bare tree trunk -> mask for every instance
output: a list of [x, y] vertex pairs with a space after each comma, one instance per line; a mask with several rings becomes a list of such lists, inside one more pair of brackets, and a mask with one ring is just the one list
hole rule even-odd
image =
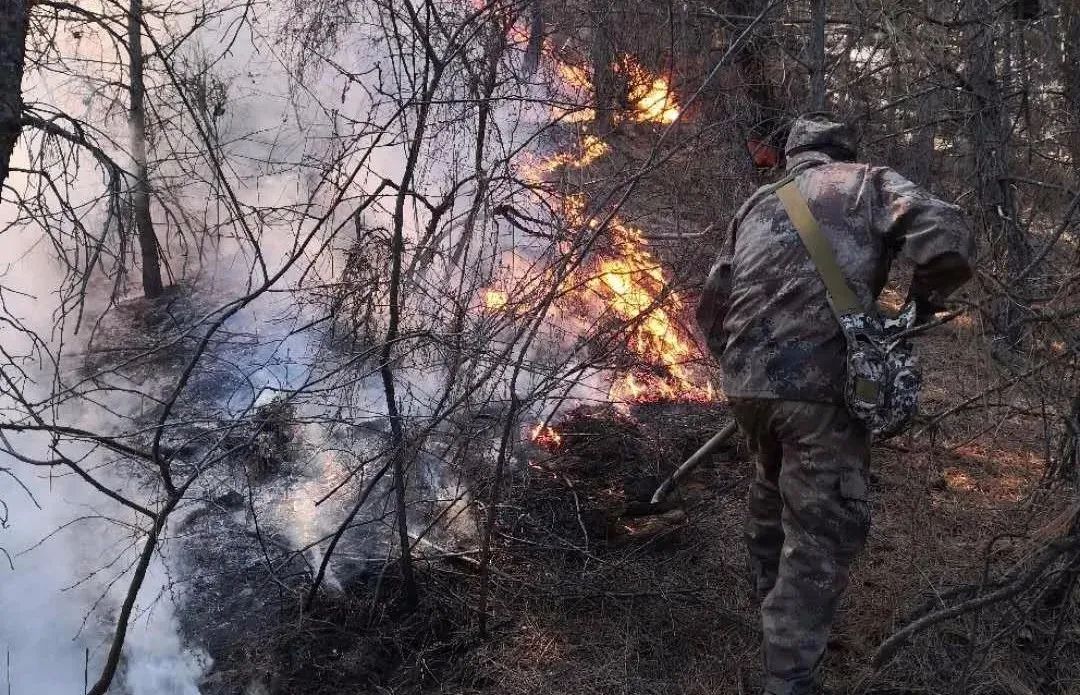
[[614, 56], [611, 31], [611, 0], [590, 0], [592, 21], [591, 52], [593, 75], [594, 107], [595, 111], [594, 122], [597, 131], [602, 135], [612, 130], [617, 100], [615, 77], [613, 66]]
[[119, 667], [127, 632], [138, 595], [162, 533], [169, 517], [182, 497], [182, 494], [170, 494], [162, 508], [154, 517], [154, 523], [147, 536], [135, 567], [134, 575], [129, 585], [117, 619], [116, 628], [103, 669], [98, 679], [86, 695], [106, 695]]
[[[492, 30], [487, 39], [484, 79], [477, 92], [478, 104], [477, 133], [475, 142], [474, 167], [476, 174], [476, 185], [472, 200], [460, 238], [455, 246], [451, 260], [456, 266], [460, 263], [466, 248], [471, 242], [479, 215], [489, 187], [489, 176], [484, 167], [484, 159], [487, 134], [492, 107], [492, 95], [497, 84], [499, 63], [506, 49], [506, 30], [501, 28], [497, 30]], [[542, 18], [539, 0], [533, 0], [533, 12], [534, 24], [530, 38], [530, 43], [542, 30]]]
[[1068, 410], [1063, 419], [1063, 427], [1059, 437], [1056, 460], [1052, 459], [1046, 473], [1047, 479], [1075, 482], [1080, 476], [1080, 395], [1076, 395], [1071, 399]]
[[811, 0], [811, 24], [808, 51], [810, 70], [810, 97], [809, 102], [811, 111], [820, 111], [825, 109], [826, 101], [826, 89], [825, 70], [826, 66], [825, 33], [828, 5], [828, 0]]
[[151, 298], [160, 296], [163, 292], [158, 245], [150, 212], [150, 190], [147, 171], [145, 97], [145, 88], [143, 78], [143, 57], [141, 43], [142, 0], [130, 0], [128, 20], [130, 91], [129, 123], [131, 152], [133, 160], [135, 180], [132, 193], [132, 202], [137, 234], [141, 251], [143, 292], [145, 296]]
[[[748, 166], [760, 161], [764, 163], [767, 159], [755, 160], [752, 143], [759, 143], [783, 151], [783, 127], [786, 121], [785, 104], [775, 96], [770, 88], [768, 66], [777, 60], [775, 45], [762, 39], [760, 26], [732, 56], [736, 75], [732, 86], [736, 88], [736, 99], [730, 102], [730, 112], [721, 112], [718, 117], [734, 119], [737, 126], [737, 140], [732, 143], [738, 147], [747, 147], [749, 156], [744, 160]], [[715, 3], [714, 12], [734, 15], [732, 30], [725, 33], [732, 42], [746, 29], [760, 9], [756, 0], [726, 0], [722, 3]], [[752, 177], [751, 170], [745, 174]]]
[[[995, 260], [1002, 269], [1003, 285], [1012, 289], [1013, 296], [1023, 297], [1025, 284], [1019, 277], [1030, 261], [1030, 248], [1018, 223], [1016, 197], [1009, 178], [1010, 162], [1010, 131], [997, 64], [996, 23], [989, 21], [976, 23], [969, 38], [967, 80], [973, 97], [975, 112], [969, 122], [969, 130], [973, 151], [973, 171], [979, 205], [977, 216], [988, 236]], [[1013, 299], [1002, 297], [994, 311], [997, 333], [1013, 350], [1021, 345], [1023, 330], [1017, 305]], [[976, 0], [970, 4], [974, 17], [990, 18], [993, 11], [992, 4], [986, 0]], [[1004, 31], [1010, 31], [1010, 23], [1004, 23]]]
[[17, 140], [21, 131], [22, 101], [21, 87], [25, 56], [25, 44], [28, 21], [28, 8], [26, 0], [0, 0], [0, 187], [6, 180], [9, 172], [10, 160]]
[[442, 66], [437, 64], [425, 85], [417, 115], [417, 120], [411, 139], [402, 179], [395, 198], [391, 247], [391, 264], [389, 286], [387, 330], [380, 357], [380, 372], [384, 388], [393, 447], [392, 471], [395, 493], [396, 517], [400, 548], [400, 560], [406, 605], [416, 606], [418, 596], [411, 554], [411, 543], [408, 532], [406, 497], [406, 440], [402, 415], [397, 404], [395, 378], [393, 368], [393, 349], [399, 336], [401, 304], [402, 264], [405, 251], [404, 234], [406, 200], [423, 146], [432, 99], [442, 74]]
[[537, 71], [542, 50], [544, 34], [544, 11], [542, 0], [531, 0], [529, 9], [530, 23], [529, 37], [524, 60], [524, 67], [526, 75], [531, 76]]
[[[400, 291], [402, 272], [402, 257], [404, 253], [403, 225], [404, 207], [404, 194], [399, 192], [395, 211], [390, 282], [389, 287], [389, 320], [386, 338], [382, 350], [380, 371], [383, 383], [393, 446], [392, 455], [392, 471], [395, 496], [396, 520], [400, 549], [400, 566], [407, 606], [414, 606], [417, 602], [417, 591], [411, 556], [408, 529], [406, 498], [406, 446], [404, 426], [396, 397], [396, 389], [392, 363], [392, 348], [398, 336], [400, 316]], [[417, 140], [413, 146], [418, 150], [420, 145]], [[407, 173], [416, 164], [412, 161]], [[402, 186], [401, 191], [406, 191], [407, 184]]]
[[916, 123], [919, 128], [916, 132], [911, 149], [913, 154], [911, 168], [911, 177], [917, 182], [924, 184], [929, 180], [932, 169], [934, 165], [935, 143], [938, 127], [934, 121], [941, 110], [943, 100], [939, 93], [935, 92], [918, 99], [916, 107]]
[[491, 491], [487, 506], [484, 525], [482, 532], [480, 566], [478, 572], [480, 576], [480, 590], [478, 602], [479, 624], [479, 633], [481, 637], [488, 637], [488, 607], [490, 586], [491, 540], [497, 519], [497, 510], [501, 496], [501, 489], [507, 461], [512, 456], [513, 446], [513, 433], [517, 423], [521, 401], [516, 392], [516, 381], [517, 373], [516, 369], [510, 384], [511, 403], [503, 426], [495, 469], [493, 474]]

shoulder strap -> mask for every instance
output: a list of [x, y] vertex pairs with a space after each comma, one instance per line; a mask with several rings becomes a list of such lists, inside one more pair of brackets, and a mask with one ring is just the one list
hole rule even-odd
[[834, 312], [839, 316], [863, 312], [863, 307], [847, 283], [837, 262], [832, 248], [828, 240], [821, 232], [818, 224], [793, 179], [782, 184], [776, 192], [796, 229], [817, 269], [831, 297], [831, 304]]

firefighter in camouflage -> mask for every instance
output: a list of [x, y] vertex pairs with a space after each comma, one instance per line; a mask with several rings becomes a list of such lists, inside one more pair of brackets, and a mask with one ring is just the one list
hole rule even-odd
[[[767, 695], [806, 695], [815, 692], [815, 670], [824, 653], [838, 601], [847, 584], [850, 562], [864, 545], [870, 522], [867, 489], [870, 436], [844, 407], [845, 341], [827, 301], [825, 286], [772, 186], [761, 187], [738, 211], [708, 278], [696, 316], [713, 354], [721, 361], [725, 391], [757, 462], [746, 527], [754, 584], [761, 603]], [[886, 283], [893, 258], [900, 253], [915, 267], [909, 293], [922, 321], [941, 309], [944, 299], [971, 276], [972, 236], [960, 209], [928, 194], [889, 168], [856, 163], [854, 130], [826, 114], [809, 114], [794, 121], [785, 148], [787, 167], [830, 243], [847, 282], [864, 306], [872, 306]]]

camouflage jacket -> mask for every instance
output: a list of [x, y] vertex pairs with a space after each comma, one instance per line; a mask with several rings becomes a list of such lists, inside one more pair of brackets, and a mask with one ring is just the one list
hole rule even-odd
[[[724, 245], [707, 281], [697, 313], [697, 320], [713, 354], [722, 362], [725, 393], [730, 397], [796, 400], [843, 404], [845, 342], [827, 300], [824, 284], [774, 191], [775, 186], [764, 186], [745, 202], [732, 221]], [[872, 307], [886, 283], [893, 258], [900, 252], [915, 265], [909, 297], [917, 302], [923, 314], [940, 309], [944, 298], [969, 278], [974, 241], [961, 210], [926, 193], [890, 168], [838, 161], [821, 151], [805, 151], [789, 157], [788, 167], [831, 246], [850, 286], [865, 307]]]

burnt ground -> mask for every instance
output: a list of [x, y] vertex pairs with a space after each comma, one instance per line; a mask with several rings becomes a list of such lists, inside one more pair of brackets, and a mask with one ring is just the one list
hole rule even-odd
[[750, 593], [739, 545], [742, 499], [749, 472], [737, 443], [715, 454], [673, 497], [670, 510], [658, 517], [637, 517], [635, 507], [650, 496], [657, 482], [723, 425], [724, 407], [666, 406], [655, 404], [624, 414], [614, 410], [579, 408], [559, 425], [564, 441], [552, 452], [538, 452], [529, 464], [528, 480], [505, 506], [505, 528], [500, 534], [497, 615], [515, 623], [513, 630], [487, 647], [484, 662], [499, 674], [500, 692], [722, 692], [752, 660], [757, 647], [757, 625], [740, 598]]

